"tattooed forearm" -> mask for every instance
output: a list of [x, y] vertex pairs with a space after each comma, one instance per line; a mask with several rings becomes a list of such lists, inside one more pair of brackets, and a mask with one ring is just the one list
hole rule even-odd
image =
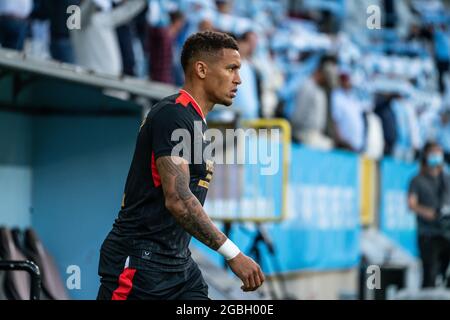
[[183, 228], [196, 238], [214, 250], [216, 250], [225, 242], [226, 238], [223, 233], [218, 230], [203, 210], [203, 209], [198, 200], [193, 195], [192, 199], [187, 200], [186, 203], [187, 210], [179, 215], [175, 215], [176, 220], [183, 226]]
[[166, 198], [166, 205], [180, 225], [188, 232], [200, 241], [211, 248], [216, 250], [225, 242], [226, 238], [224, 234], [214, 225], [206, 213], [198, 200], [192, 193], [189, 188], [189, 168], [187, 163], [178, 164], [173, 161], [171, 157], [162, 157], [157, 160], [157, 167], [160, 175], [164, 193]]

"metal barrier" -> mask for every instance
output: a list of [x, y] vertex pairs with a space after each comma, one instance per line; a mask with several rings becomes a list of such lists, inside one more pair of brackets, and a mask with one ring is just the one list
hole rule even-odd
[[30, 292], [30, 300], [40, 300], [41, 279], [39, 267], [35, 263], [31, 261], [16, 261], [0, 260], [0, 270], [13, 271], [25, 271], [29, 273], [31, 277]]

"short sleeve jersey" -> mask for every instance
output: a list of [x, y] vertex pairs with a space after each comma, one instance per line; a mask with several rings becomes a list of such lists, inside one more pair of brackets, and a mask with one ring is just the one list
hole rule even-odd
[[204, 151], [208, 144], [204, 137], [207, 125], [201, 109], [191, 95], [186, 90], [180, 90], [179, 94], [164, 98], [151, 109], [141, 126], [138, 136], [133, 158], [126, 182], [121, 209], [109, 237], [125, 240], [126, 246], [137, 250], [142, 249], [152, 255], [147, 259], [169, 268], [177, 268], [187, 263], [190, 257], [190, 252], [188, 247], [191, 237], [177, 222], [165, 206], [165, 201], [160, 178], [156, 164], [156, 160], [161, 157], [174, 155], [182, 157], [189, 161], [190, 177], [189, 187], [191, 191], [203, 206], [213, 171], [213, 163], [211, 158], [204, 159]]

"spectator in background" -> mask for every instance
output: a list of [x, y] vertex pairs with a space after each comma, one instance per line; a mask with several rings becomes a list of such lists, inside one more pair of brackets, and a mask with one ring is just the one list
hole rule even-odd
[[365, 119], [365, 145], [364, 156], [372, 159], [379, 160], [383, 158], [384, 150], [384, 144], [382, 123], [379, 117], [372, 111], [369, 110], [363, 113]]
[[450, 165], [450, 111], [447, 107], [439, 113], [437, 119], [434, 123], [436, 130], [436, 135], [435, 139], [443, 149], [445, 162]]
[[71, 40], [70, 39], [69, 30], [66, 25], [68, 16], [67, 12], [67, 8], [72, 5], [79, 5], [81, 0], [37, 0], [35, 3], [35, 8], [33, 11], [32, 18], [43, 20], [49, 20], [50, 24], [50, 44], [49, 49], [51, 57], [54, 59], [62, 62], [74, 64], [75, 62], [75, 55]]
[[151, 80], [170, 84], [174, 84], [174, 79], [173, 75], [174, 71], [174, 42], [177, 35], [182, 28], [185, 22], [184, 14], [180, 11], [174, 11], [170, 13], [170, 24], [167, 26], [149, 26], [149, 37], [148, 42], [150, 66], [149, 72]]
[[285, 77], [276, 60], [274, 51], [269, 49], [268, 56], [264, 59], [258, 59], [255, 63], [262, 74], [261, 97], [261, 113], [263, 118], [277, 117], [277, 110], [282, 110], [284, 106], [283, 102], [280, 97], [279, 92], [285, 84]]
[[328, 108], [326, 90], [333, 87], [333, 77], [330, 71], [336, 64], [334, 60], [326, 56], [321, 59], [318, 66], [312, 75], [303, 84], [298, 95], [296, 105], [290, 120], [291, 120], [293, 139], [311, 146], [322, 149], [331, 149], [334, 145], [332, 139], [326, 135], [327, 117]]
[[420, 45], [425, 46], [426, 44], [431, 42], [432, 36], [428, 29], [417, 24], [412, 24], [410, 27], [409, 33], [406, 39], [408, 43], [416, 43]]
[[147, 15], [149, 11], [149, 6], [147, 5], [133, 20], [134, 32], [135, 40], [133, 44], [133, 49], [135, 61], [135, 65], [134, 70], [135, 76], [145, 79], [149, 79], [149, 59], [148, 43], [147, 45], [148, 37], [148, 30]]
[[226, 14], [231, 14], [232, 4], [232, 0], [216, 0], [216, 6], [219, 13]]
[[338, 33], [340, 28], [339, 21], [338, 17], [332, 11], [325, 9], [326, 10], [321, 10], [320, 15], [320, 17], [318, 23], [319, 29], [321, 32], [329, 34], [334, 35]]
[[397, 135], [394, 151], [395, 158], [407, 161], [412, 161], [416, 158], [416, 154], [418, 154], [422, 146], [420, 134], [419, 129], [420, 131], [416, 111], [413, 105], [408, 100], [403, 97], [393, 99], [391, 102], [396, 121]]
[[387, 28], [395, 28], [397, 23], [398, 18], [398, 14], [397, 14], [394, 2], [394, 0], [383, 0], [383, 5], [385, 17], [384, 21], [386, 29]]
[[261, 93], [261, 77], [251, 59], [257, 46], [257, 37], [255, 33], [251, 31], [247, 31], [238, 38], [239, 54], [240, 52], [241, 62], [240, 74], [242, 81], [242, 83], [239, 88], [233, 103], [233, 107], [239, 114], [241, 119], [246, 120], [258, 119], [261, 115]]
[[117, 36], [116, 28], [121, 25], [128, 22], [141, 11], [145, 8], [145, 0], [129, 0], [113, 9], [112, 4], [107, 0], [84, 0], [81, 5], [81, 28], [78, 30], [71, 30], [70, 33], [73, 41], [77, 63], [82, 66], [104, 74], [119, 76], [123, 70], [121, 54]]
[[419, 253], [422, 261], [423, 271], [422, 287], [435, 287], [437, 278], [440, 274], [444, 277], [450, 261], [450, 241], [443, 236], [443, 231], [439, 222], [444, 210], [447, 210], [450, 188], [450, 181], [448, 176], [444, 174], [443, 168], [444, 160], [442, 149], [437, 143], [429, 142], [423, 148], [420, 173], [411, 180], [408, 193], [408, 207], [416, 214], [417, 220], [417, 229]]
[[148, 29], [147, 27], [148, 25], [146, 17], [149, 11], [149, 9], [148, 4], [147, 4], [144, 10], [143, 10], [134, 18], [136, 35], [139, 40], [143, 50], [146, 51], [147, 42], [148, 34], [147, 36]]
[[443, 23], [440, 27], [436, 27], [433, 34], [434, 46], [434, 52], [436, 64], [439, 74], [439, 89], [441, 93], [444, 93], [445, 88], [444, 81], [444, 77], [445, 73], [449, 71], [450, 67], [450, 46], [448, 37], [449, 37], [446, 31], [446, 27]]
[[376, 115], [380, 118], [382, 125], [383, 130], [384, 146], [384, 155], [392, 155], [394, 146], [397, 140], [397, 127], [395, 115], [392, 109], [391, 102], [398, 95], [392, 94], [380, 94], [376, 96], [375, 103], [375, 107], [374, 111]]
[[214, 29], [214, 27], [210, 19], [204, 18], [206, 19], [201, 20], [198, 26], [199, 32], [208, 31], [213, 31]]
[[348, 74], [344, 73], [340, 75], [340, 88], [333, 91], [331, 99], [331, 107], [333, 120], [335, 124], [336, 134], [335, 145], [339, 147], [356, 152], [361, 152], [364, 147], [364, 142], [365, 134], [363, 110], [359, 100], [353, 92], [350, 77]]
[[[135, 63], [136, 63], [133, 49], [134, 29], [134, 18], [129, 22], [119, 26], [116, 30], [122, 59], [123, 71], [123, 75], [134, 76], [135, 74]], [[116, 7], [128, 0], [113, 0], [113, 7]]]
[[28, 18], [33, 8], [33, 0], [0, 0], [0, 45], [5, 48], [17, 50], [21, 50], [23, 49], [28, 30], [29, 24]]
[[135, 75], [135, 70], [134, 72], [135, 64], [135, 58], [133, 50], [133, 32], [131, 24], [124, 24], [126, 25], [119, 26], [116, 30], [122, 59], [123, 73], [124, 75], [133, 76]]

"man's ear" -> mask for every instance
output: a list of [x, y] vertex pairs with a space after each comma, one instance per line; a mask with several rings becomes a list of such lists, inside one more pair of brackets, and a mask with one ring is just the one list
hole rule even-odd
[[207, 74], [208, 68], [206, 63], [202, 61], [199, 61], [195, 62], [195, 72], [197, 76], [201, 79], [205, 79]]

